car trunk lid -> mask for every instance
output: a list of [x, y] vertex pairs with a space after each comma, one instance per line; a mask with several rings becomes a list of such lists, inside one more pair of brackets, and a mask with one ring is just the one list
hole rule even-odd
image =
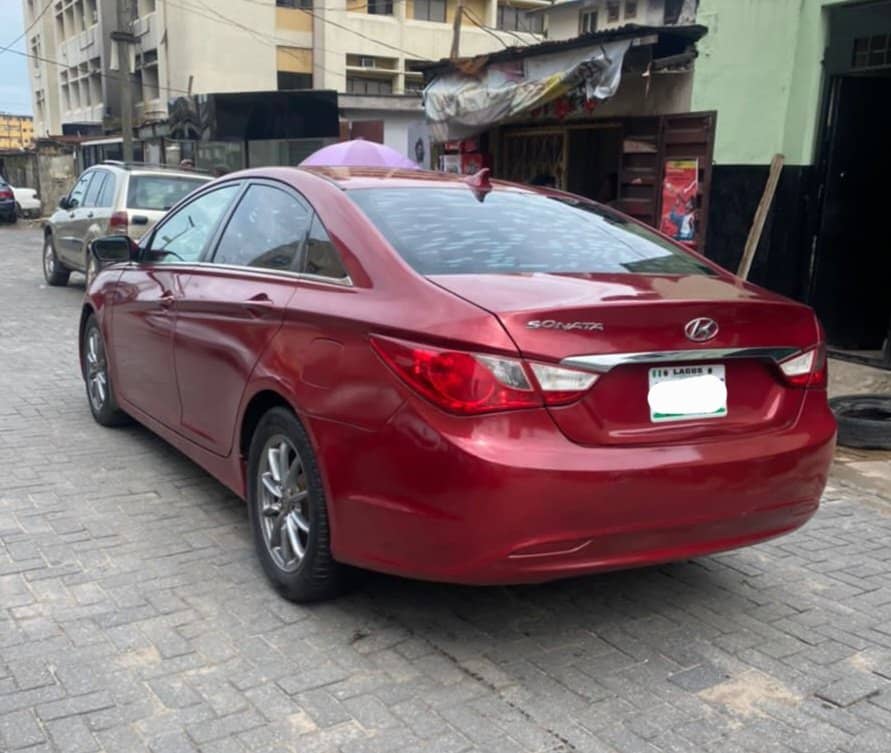
[[[581, 399], [569, 405], [548, 408], [557, 424], [571, 440], [584, 444], [633, 444], [670, 442], [733, 435], [782, 427], [794, 422], [802, 404], [803, 390], [787, 386], [774, 360], [777, 353], [787, 355], [814, 345], [819, 337], [815, 319], [808, 308], [730, 278], [717, 275], [574, 275], [558, 274], [488, 275], [436, 275], [430, 280], [496, 315], [526, 359], [599, 371], [599, 380]], [[726, 416], [678, 420], [654, 420], [648, 401], [652, 368], [675, 369], [693, 366], [721, 366], [727, 391]], [[705, 342], [692, 342], [684, 332], [688, 323], [703, 316], [717, 322], [717, 332]]]

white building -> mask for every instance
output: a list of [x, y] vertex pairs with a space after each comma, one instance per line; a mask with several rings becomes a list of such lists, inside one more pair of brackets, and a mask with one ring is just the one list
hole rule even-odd
[[546, 16], [545, 27], [548, 39], [557, 40], [568, 39], [581, 34], [615, 29], [630, 24], [654, 26], [686, 24], [695, 22], [697, 0], [558, 0], [553, 4], [540, 9], [534, 15]]
[[[113, 131], [119, 125], [121, 77], [111, 31], [129, 27], [138, 41], [130, 46], [135, 126], [166, 118], [168, 100], [187, 93], [244, 92], [292, 89], [333, 89], [344, 94], [340, 105], [348, 115], [387, 116], [386, 142], [400, 142], [409, 121], [421, 117], [417, 94], [423, 82], [417, 63], [449, 56], [452, 40], [452, 26], [458, 0], [314, 0], [265, 0], [126, 0], [133, 16], [119, 23], [116, 0], [23, 0], [30, 53], [36, 136], [57, 134], [81, 124]], [[542, 39], [526, 30], [542, 26], [541, 16], [527, 17], [526, 11], [549, 4], [544, 0], [466, 0], [460, 37], [460, 54], [465, 57]]]

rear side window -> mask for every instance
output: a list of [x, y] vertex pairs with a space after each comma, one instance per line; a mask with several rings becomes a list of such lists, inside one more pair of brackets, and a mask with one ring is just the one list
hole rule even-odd
[[91, 182], [82, 202], [82, 206], [87, 207], [95, 207], [99, 206], [98, 199], [110, 174], [105, 170], [96, 170]]
[[272, 269], [295, 270], [301, 247], [305, 238], [311, 212], [308, 206], [291, 194], [274, 187], [263, 185], [251, 185], [233, 213], [219, 242], [213, 261], [217, 264], [258, 267]]
[[655, 233], [604, 208], [584, 201], [511, 190], [495, 190], [478, 198], [472, 190], [461, 188], [419, 188], [357, 189], [347, 192], [405, 260], [420, 274], [553, 273], [712, 274], [709, 268]]
[[165, 211], [169, 209], [181, 199], [207, 181], [199, 179], [180, 176], [148, 175], [130, 175], [126, 208], [135, 209]]
[[314, 215], [307, 243], [306, 261], [304, 272], [315, 276], [330, 278], [336, 280], [346, 280], [348, 276], [336, 249], [318, 217]]
[[116, 191], [117, 180], [114, 174], [109, 173], [103, 185], [98, 197], [97, 206], [101, 208], [112, 208]]

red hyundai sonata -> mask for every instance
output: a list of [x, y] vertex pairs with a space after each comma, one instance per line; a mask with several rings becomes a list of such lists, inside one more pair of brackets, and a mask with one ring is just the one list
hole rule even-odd
[[258, 555], [269, 578], [289, 599], [310, 601], [336, 593], [346, 564], [431, 580], [478, 584], [531, 582], [694, 557], [768, 539], [800, 527], [816, 510], [833, 452], [835, 424], [827, 405], [823, 333], [811, 309], [752, 286], [627, 216], [567, 193], [432, 173], [339, 169], [270, 168], [233, 174], [202, 187], [175, 207], [138, 246], [121, 236], [97, 240], [92, 251], [105, 266], [88, 288], [80, 324], [81, 360], [91, 412], [103, 426], [135, 417], [247, 500]]

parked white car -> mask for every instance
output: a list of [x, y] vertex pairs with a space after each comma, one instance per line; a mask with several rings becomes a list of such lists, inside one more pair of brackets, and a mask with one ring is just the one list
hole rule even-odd
[[16, 204], [16, 211], [19, 216], [28, 217], [40, 217], [42, 205], [37, 193], [36, 189], [26, 188], [12, 187]]

